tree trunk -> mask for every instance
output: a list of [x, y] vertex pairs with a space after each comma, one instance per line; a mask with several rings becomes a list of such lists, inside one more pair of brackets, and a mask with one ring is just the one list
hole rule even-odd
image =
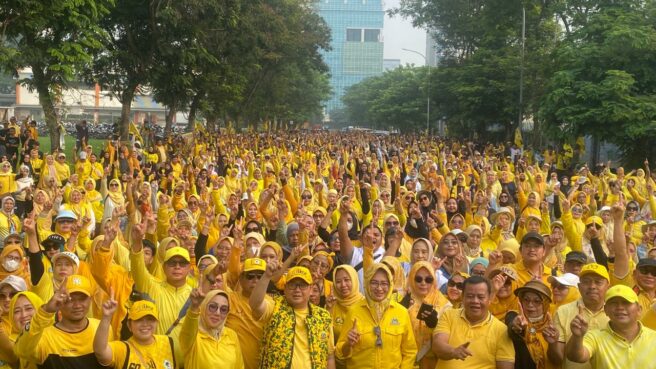
[[174, 118], [176, 114], [177, 110], [174, 105], [170, 106], [166, 114], [165, 121], [166, 121], [165, 126], [165, 132], [168, 133], [172, 132], [173, 122]]
[[41, 67], [35, 66], [33, 69], [33, 81], [39, 96], [39, 101], [44, 112], [46, 123], [49, 130], [49, 134], [51, 145], [51, 152], [54, 152], [60, 148], [60, 135], [58, 122], [52, 94], [49, 88], [50, 84], [45, 75]]
[[188, 119], [188, 127], [187, 125], [188, 130], [193, 130], [195, 126], [196, 116], [201, 99], [203, 94], [202, 92], [198, 92], [194, 97], [190, 105]]
[[126, 90], [122, 92], [121, 99], [122, 107], [121, 112], [121, 116], [119, 124], [119, 131], [120, 139], [124, 141], [128, 140], [130, 119], [131, 111], [131, 105], [133, 101], [135, 94], [136, 90], [136, 86], [129, 86]]

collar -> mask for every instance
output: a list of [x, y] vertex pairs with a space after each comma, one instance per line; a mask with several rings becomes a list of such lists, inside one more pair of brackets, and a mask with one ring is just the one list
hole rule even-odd
[[471, 328], [483, 326], [489, 323], [492, 319], [492, 315], [490, 314], [488, 310], [487, 317], [480, 322], [473, 324], [468, 320], [465, 314], [464, 308], [460, 308], [460, 312], [459, 314], [460, 318], [464, 320]]
[[631, 341], [630, 342], [625, 338], [612, 329], [610, 322], [610, 321], [609, 321], [604, 329], [606, 331], [613, 337], [618, 340], [625, 342], [630, 343], [634, 342], [640, 338], [644, 332], [643, 325], [640, 321], [636, 321], [639, 327], [639, 331], [635, 338]]

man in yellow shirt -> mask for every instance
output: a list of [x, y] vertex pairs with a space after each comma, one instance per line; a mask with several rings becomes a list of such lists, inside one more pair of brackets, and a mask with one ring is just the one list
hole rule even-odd
[[[234, 292], [228, 292], [229, 301], [231, 308], [226, 322], [226, 326], [239, 333], [238, 337], [243, 356], [245, 369], [257, 369], [259, 364], [260, 343], [264, 332], [264, 325], [262, 321], [254, 318], [249, 302], [250, 297], [257, 283], [262, 277], [266, 269], [266, 262], [258, 258], [245, 259], [243, 270], [239, 278], [239, 283], [240, 289]], [[269, 295], [265, 295], [266, 303], [272, 305], [274, 301]]]
[[543, 264], [543, 261], [545, 252], [544, 239], [538, 232], [528, 232], [523, 237], [520, 244], [521, 260], [512, 266], [518, 275], [517, 286], [524, 286], [528, 281], [535, 279], [540, 279], [545, 284], [549, 286], [548, 279], [552, 274], [551, 268]]
[[433, 337], [433, 352], [438, 356], [438, 363], [435, 369], [514, 369], [515, 351], [508, 334], [508, 327], [489, 312], [492, 288], [489, 280], [479, 276], [473, 276], [464, 281], [462, 309], [449, 309], [441, 316], [435, 329]]
[[[284, 290], [284, 296], [276, 298], [275, 302], [267, 301], [264, 297], [271, 278], [282, 267], [274, 260], [267, 264], [266, 271], [253, 290], [249, 302], [254, 318], [265, 324], [263, 343], [259, 368], [264, 369], [284, 368], [295, 369], [335, 369], [334, 352], [334, 340], [332, 332], [332, 319], [326, 310], [309, 303], [310, 291], [310, 286], [313, 282], [311, 272], [306, 267], [292, 267], [286, 275], [286, 282]], [[294, 332], [294, 338], [289, 337], [290, 330]]]
[[609, 278], [608, 273], [605, 267], [601, 265], [592, 263], [586, 265], [582, 268], [580, 276], [579, 289], [581, 295], [581, 299], [562, 306], [557, 309], [553, 320], [559, 335], [558, 342], [549, 345], [548, 352], [549, 357], [552, 362], [558, 365], [562, 365], [562, 369], [587, 369], [591, 366], [587, 363], [577, 363], [565, 359], [565, 345], [572, 336], [571, 328], [571, 323], [577, 315], [582, 315], [588, 323], [591, 329], [600, 329], [606, 325], [608, 321], [608, 317], [604, 312], [604, 296], [609, 287]]
[[[29, 324], [17, 339], [14, 351], [23, 363], [32, 363], [43, 369], [59, 369], [63, 368], [76, 369], [83, 369], [104, 368], [97, 360], [93, 351], [93, 340], [99, 321], [95, 319], [86, 318], [91, 304], [92, 284], [86, 277], [79, 275], [71, 275], [54, 294], [48, 303], [39, 308]], [[55, 324], [55, 315], [58, 311], [62, 318]]]
[[637, 295], [631, 288], [621, 285], [617, 285], [609, 288], [605, 295], [605, 312], [611, 320], [603, 329], [589, 330], [589, 325], [585, 317], [581, 314], [577, 315], [571, 323], [572, 338], [568, 340], [566, 349], [568, 359], [579, 363], [590, 362], [592, 369], [608, 369], [623, 368], [628, 369], [649, 368], [653, 367], [653, 343], [656, 339], [656, 331], [643, 327], [639, 320], [642, 308]]

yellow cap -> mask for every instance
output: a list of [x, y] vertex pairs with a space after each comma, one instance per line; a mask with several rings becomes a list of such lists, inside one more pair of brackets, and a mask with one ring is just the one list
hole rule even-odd
[[72, 275], [67, 278], [66, 288], [69, 294], [76, 292], [82, 293], [88, 296], [92, 296], [92, 290], [91, 283], [87, 277], [80, 275]]
[[600, 227], [603, 226], [603, 219], [598, 216], [591, 216], [586, 219], [585, 224], [587, 226], [593, 224], [593, 223], [600, 226]]
[[579, 276], [581, 278], [586, 275], [589, 274], [595, 274], [602, 277], [607, 280], [610, 281], [609, 275], [607, 269], [602, 265], [594, 263], [590, 263], [583, 266]]
[[188, 262], [190, 262], [190, 258], [188, 250], [184, 248], [177, 246], [166, 251], [164, 260], [165, 262], [172, 258], [176, 256], [179, 256], [183, 258]]
[[262, 271], [262, 272], [266, 271], [266, 263], [263, 259], [257, 258], [250, 258], [245, 260], [244, 265], [243, 272], [258, 271]]
[[157, 307], [154, 303], [146, 300], [142, 300], [135, 302], [132, 306], [129, 311], [128, 318], [131, 320], [138, 320], [144, 317], [149, 315], [154, 317], [155, 319], [159, 320]]
[[286, 279], [287, 282], [297, 278], [304, 280], [307, 284], [312, 284], [313, 281], [312, 276], [308, 268], [304, 267], [298, 267], [298, 266], [290, 269], [287, 274]]
[[622, 285], [615, 285], [607, 290], [605, 297], [605, 302], [607, 302], [611, 299], [617, 297], [623, 298], [630, 303], [638, 303], [639, 300], [637, 294], [630, 287]]

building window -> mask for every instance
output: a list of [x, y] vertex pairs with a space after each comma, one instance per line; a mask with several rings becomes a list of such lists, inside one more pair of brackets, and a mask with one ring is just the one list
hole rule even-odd
[[362, 40], [362, 30], [360, 29], [347, 29], [346, 40], [348, 42], [361, 42]]
[[364, 32], [364, 42], [379, 42], [380, 40], [380, 30], [378, 29], [365, 29]]

